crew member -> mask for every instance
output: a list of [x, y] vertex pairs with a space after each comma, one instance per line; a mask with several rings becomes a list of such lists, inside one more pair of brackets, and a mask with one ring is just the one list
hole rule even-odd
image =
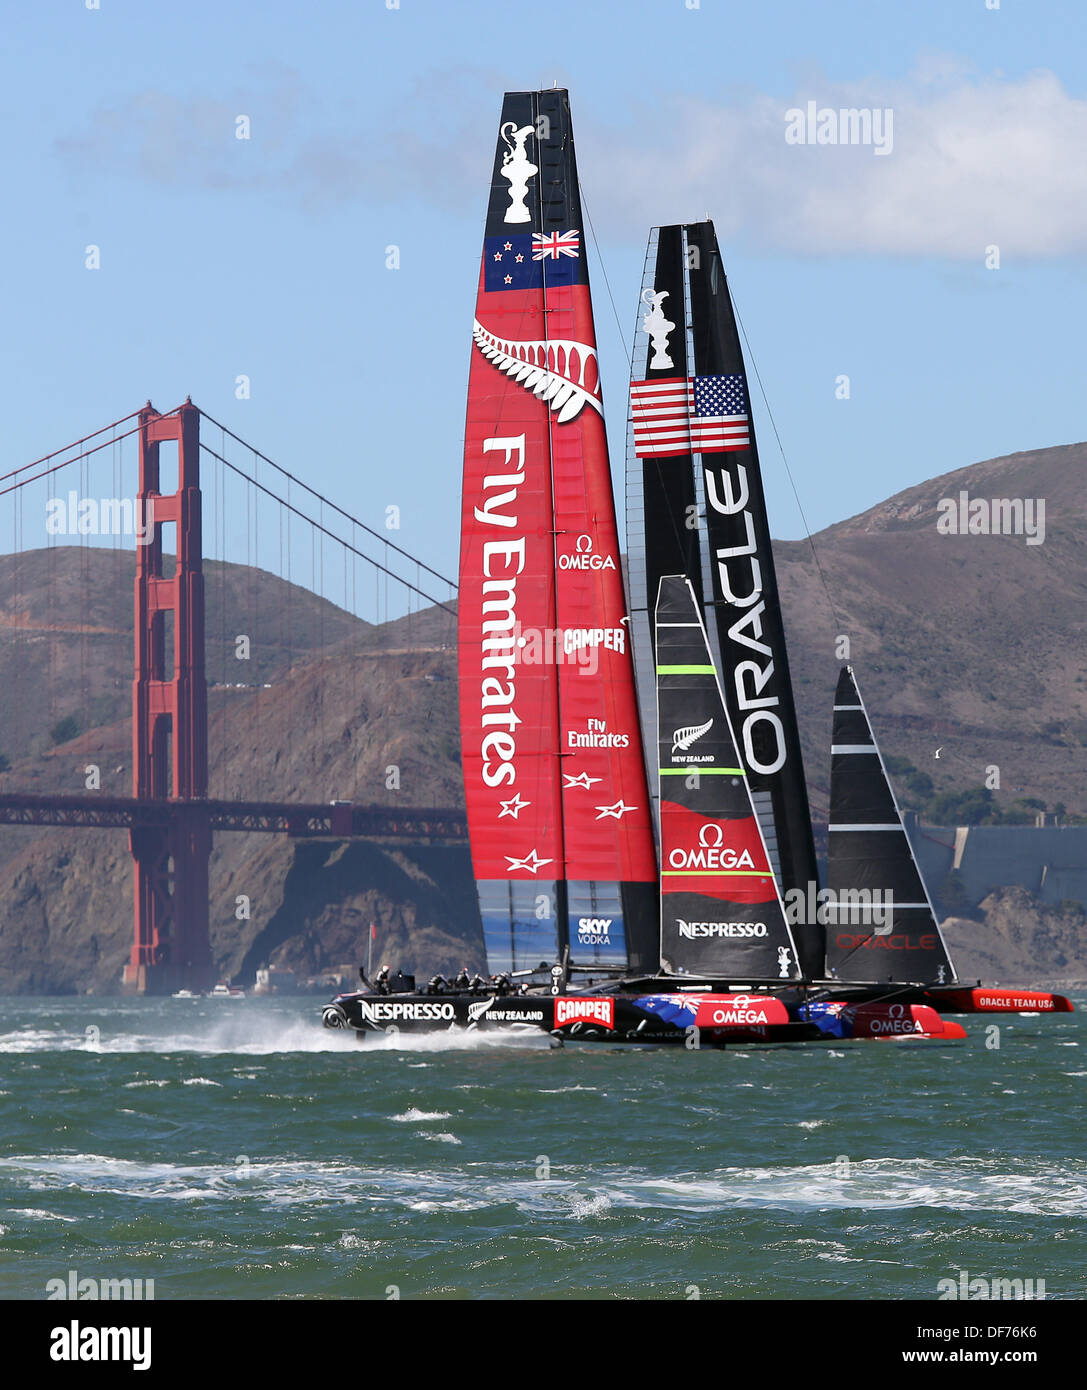
[[444, 975], [437, 973], [428, 981], [427, 990], [427, 994], [440, 994], [445, 992], [448, 983]]
[[462, 965], [461, 969], [455, 978], [454, 982], [454, 986], [457, 990], [464, 991], [468, 990], [470, 986], [470, 977], [466, 965]]
[[390, 993], [389, 981], [390, 977], [390, 968], [387, 964], [383, 964], [375, 979], [375, 983], [379, 992], [383, 994]]

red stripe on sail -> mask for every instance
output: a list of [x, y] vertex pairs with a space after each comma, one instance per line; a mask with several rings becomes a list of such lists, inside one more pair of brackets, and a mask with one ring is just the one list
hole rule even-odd
[[662, 798], [661, 807], [661, 893], [693, 893], [720, 900], [741, 903], [764, 903], [776, 899], [774, 882], [755, 818], [751, 815], [735, 819], [709, 818]]

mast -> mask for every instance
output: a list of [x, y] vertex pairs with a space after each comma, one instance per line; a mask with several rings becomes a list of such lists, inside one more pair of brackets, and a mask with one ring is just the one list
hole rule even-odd
[[[649, 798], [640, 741], [567, 92], [506, 93], [494, 166], [474, 329], [466, 438], [459, 618], [460, 705], [469, 829], [489, 959], [527, 968], [569, 952], [574, 966], [642, 970], [655, 954], [655, 859]], [[481, 639], [488, 598], [498, 626], [495, 676], [480, 678], [489, 650]]]
[[745, 980], [796, 979], [799, 974], [795, 944], [784, 911], [714, 666], [696, 592], [686, 575], [661, 578], [655, 616], [658, 707], [661, 847], [661, 969], [674, 974], [725, 975]]
[[[641, 420], [667, 403], [667, 394], [657, 397], [656, 383], [687, 378], [687, 359], [683, 227], [654, 228], [650, 236], [642, 282], [635, 347], [635, 373], [644, 372], [641, 380], [631, 384], [642, 413], [628, 433], [626, 484], [628, 575], [636, 676], [644, 746], [650, 762], [648, 769], [656, 809], [656, 682], [654, 662], [655, 610], [661, 576], [683, 574], [691, 579], [700, 605], [703, 601], [701, 532], [693, 463], [685, 433], [680, 453], [662, 450], [654, 440], [649, 448], [641, 437]], [[646, 334], [644, 353], [639, 361], [640, 334]]]
[[827, 974], [844, 981], [943, 984], [955, 980], [955, 971], [903, 824], [903, 821], [851, 667], [845, 665], [840, 671], [834, 706], [829, 833], [828, 886], [833, 896], [828, 909]]
[[[645, 577], [640, 590], [631, 585], [638, 639], [652, 629], [652, 616], [639, 610], [640, 593], [652, 594], [663, 573], [686, 573], [702, 600], [711, 646], [769, 856], [783, 893], [800, 889], [794, 900], [808, 902], [815, 897], [817, 870], [798, 728], [746, 375], [735, 316], [712, 222], [659, 229], [652, 283], [643, 286], [645, 349], [639, 351], [632, 388], [632, 459], [627, 467], [643, 497], [645, 524]], [[824, 931], [818, 923], [799, 922], [795, 931], [804, 976], [823, 975]], [[674, 569], [666, 568], [668, 552], [684, 558]]]

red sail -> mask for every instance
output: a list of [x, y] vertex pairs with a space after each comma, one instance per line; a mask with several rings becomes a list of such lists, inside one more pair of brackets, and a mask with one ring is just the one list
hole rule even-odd
[[[547, 893], [553, 893], [555, 949], [569, 943], [579, 963], [655, 963], [652, 922], [657, 866], [642, 755], [567, 94], [555, 91], [506, 94], [500, 123], [474, 325], [465, 451], [459, 620], [460, 712], [469, 831], [489, 956], [528, 966], [547, 958]], [[535, 897], [508, 885], [523, 880], [543, 886]]]
[[528, 277], [523, 288], [512, 283], [514, 274], [523, 277], [532, 252], [519, 225], [503, 226], [509, 191], [497, 174], [511, 139], [535, 127], [531, 109], [513, 111], [506, 97], [480, 274], [466, 418], [458, 617], [458, 664], [462, 758], [474, 872], [477, 880], [527, 879], [547, 882], [564, 876], [559, 789], [557, 668], [551, 661], [522, 658], [530, 643], [541, 644], [555, 629], [554, 549], [549, 405], [507, 371], [510, 344], [544, 336], [544, 292], [541, 277]]

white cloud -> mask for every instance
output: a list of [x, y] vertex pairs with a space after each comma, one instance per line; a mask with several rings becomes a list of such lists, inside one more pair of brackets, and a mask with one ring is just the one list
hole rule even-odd
[[[634, 132], [580, 122], [578, 142], [583, 182], [591, 189], [590, 208], [612, 236], [623, 223], [639, 227], [713, 215], [722, 238], [812, 255], [861, 253], [982, 259], [986, 246], [997, 244], [1002, 258], [1059, 255], [1087, 248], [1087, 103], [1069, 95], [1053, 72], [1037, 71], [1015, 80], [972, 78], [950, 59], [926, 58], [908, 82], [808, 83], [783, 101], [760, 93], [729, 105], [676, 97], [635, 117]], [[820, 108], [867, 108], [893, 111], [893, 148], [882, 156], [871, 146], [785, 143], [786, 111], [812, 102]]]
[[[805, 79], [786, 99], [755, 92], [720, 103], [674, 93], [632, 105], [616, 120], [594, 114], [591, 92], [574, 93], [578, 157], [589, 210], [603, 238], [641, 243], [649, 226], [713, 216], [722, 240], [815, 256], [864, 253], [965, 259], [981, 264], [987, 246], [998, 245], [1002, 260], [1062, 255], [1087, 250], [1087, 102], [1071, 96], [1052, 72], [1040, 70], [1015, 79], [978, 76], [947, 55], [927, 55], [906, 81]], [[267, 193], [315, 207], [344, 201], [390, 206], [420, 200], [457, 215], [481, 216], [503, 77], [466, 66], [423, 75], [398, 108], [366, 128], [329, 122], [293, 71], [259, 74], [256, 85], [231, 100], [179, 99], [147, 91], [91, 116], [84, 132], [56, 143], [67, 164], [90, 178], [108, 172], [177, 187]], [[893, 112], [893, 148], [882, 156], [869, 146], [786, 143], [786, 111], [812, 103], [833, 110], [861, 108]], [[252, 113], [256, 138], [246, 146], [232, 139], [235, 113]]]

